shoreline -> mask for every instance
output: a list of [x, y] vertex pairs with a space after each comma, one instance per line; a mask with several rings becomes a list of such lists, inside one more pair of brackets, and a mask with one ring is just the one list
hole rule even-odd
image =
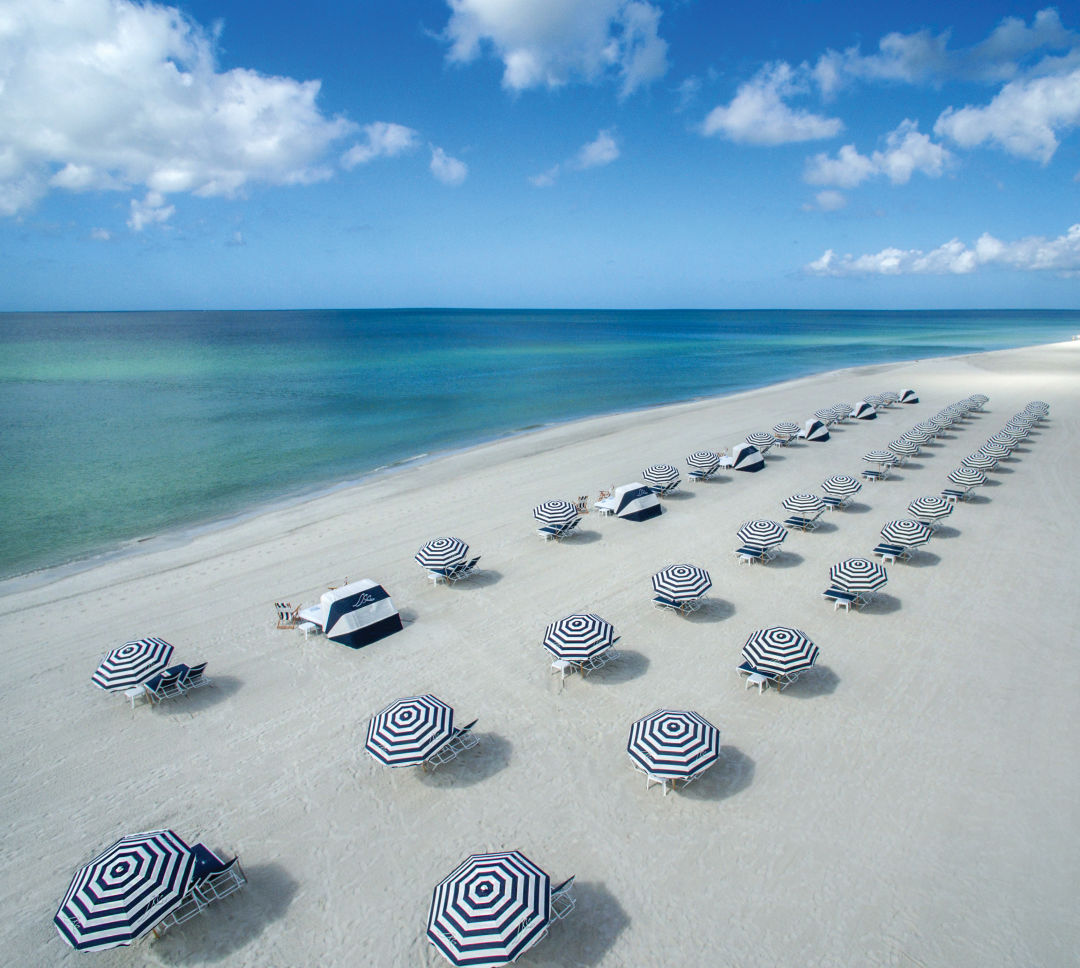
[[244, 508], [207, 519], [184, 524], [159, 532], [126, 539], [112, 547], [78, 558], [0, 579], [0, 599], [106, 566], [111, 563], [188, 545], [205, 535], [235, 527], [260, 516], [296, 508], [366, 484], [380, 478], [396, 475], [415, 467], [559, 428], [572, 427], [589, 421], [656, 413], [692, 404], [711, 404], [753, 393], [763, 393], [797, 385], [806, 380], [834, 377], [866, 367], [896, 367], [915, 364], [928, 360], [948, 360], [1010, 352], [1042, 346], [1067, 345], [1067, 340], [1056, 343], [1041, 343], [970, 353], [920, 357], [886, 362], [855, 363], [845, 367], [816, 371], [776, 383], [756, 385], [724, 393], [693, 397], [650, 406], [601, 412], [513, 430], [391, 462], [353, 477], [301, 487], [294, 492], [258, 501]]

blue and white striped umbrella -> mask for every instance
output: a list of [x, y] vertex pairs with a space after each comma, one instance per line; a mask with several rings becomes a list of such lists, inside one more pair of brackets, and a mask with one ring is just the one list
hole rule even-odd
[[799, 433], [801, 429], [800, 425], [791, 421], [780, 421], [773, 428], [773, 435], [779, 439], [786, 440], [790, 440], [796, 437]]
[[1026, 430], [1020, 430], [1006, 426], [1001, 429], [998, 433], [999, 435], [1010, 438], [1015, 442], [1019, 442], [1028, 435]]
[[1010, 453], [1017, 446], [1017, 440], [1009, 435], [999, 432], [992, 435], [988, 440], [989, 443], [995, 443], [1000, 444], [1009, 449]]
[[846, 496], [854, 494], [861, 490], [862, 484], [855, 477], [847, 475], [834, 475], [825, 479], [822, 484], [823, 489], [833, 495]]
[[563, 500], [551, 500], [533, 508], [533, 517], [547, 525], [560, 526], [568, 524], [580, 515], [573, 503]]
[[550, 877], [518, 850], [471, 855], [434, 888], [428, 919], [427, 938], [452, 965], [472, 968], [498, 968], [513, 961], [540, 938], [550, 922]]
[[106, 655], [91, 677], [94, 684], [107, 691], [121, 691], [140, 684], [166, 668], [173, 653], [173, 646], [161, 638], [152, 637], [134, 641], [130, 641]]
[[372, 717], [369, 723], [365, 748], [376, 760], [390, 767], [403, 767], [420, 765], [436, 750], [447, 742], [453, 734], [454, 711], [448, 704], [429, 694], [396, 700]]
[[687, 564], [668, 566], [652, 576], [652, 584], [654, 591], [674, 602], [690, 601], [701, 597], [712, 586], [711, 577], [705, 569]]
[[933, 534], [929, 526], [923, 522], [911, 519], [901, 519], [887, 522], [880, 530], [881, 537], [888, 542], [910, 547], [922, 545], [929, 541]]
[[917, 455], [919, 451], [919, 444], [913, 441], [901, 438], [890, 442], [887, 446], [889, 451], [898, 456], [903, 457], [908, 457]]
[[949, 481], [963, 487], [971, 487], [986, 484], [987, 478], [983, 472], [974, 468], [965, 467], [961, 467], [949, 473], [948, 478]]
[[720, 749], [720, 730], [695, 711], [659, 709], [632, 724], [626, 750], [634, 762], [650, 775], [669, 780], [685, 779], [695, 775], [717, 761]]
[[964, 457], [961, 462], [964, 466], [984, 470], [995, 467], [997, 463], [997, 459], [989, 454], [980, 451]]
[[779, 626], [755, 630], [748, 638], [742, 649], [742, 656], [756, 671], [779, 675], [785, 675], [810, 669], [818, 659], [819, 649], [800, 629]]
[[921, 429], [912, 428], [901, 435], [901, 437], [921, 445], [927, 443], [935, 437], [934, 432]]
[[738, 540], [745, 544], [761, 548], [773, 547], [780, 544], [787, 538], [787, 531], [782, 525], [775, 521], [766, 519], [759, 519], [744, 522], [737, 531]]
[[844, 401], [840, 401], [833, 405], [832, 410], [838, 419], [844, 419], [848, 417], [853, 413], [854, 407], [851, 403]]
[[951, 414], [939, 413], [928, 418], [927, 422], [938, 428], [942, 431], [951, 427], [955, 421], [954, 417]]
[[646, 468], [642, 473], [642, 478], [645, 483], [656, 488], [665, 489], [679, 482], [680, 476], [678, 469], [671, 465], [663, 464], [657, 464]]
[[941, 428], [930, 421], [922, 421], [915, 424], [912, 430], [922, 433], [928, 434], [932, 437], [936, 437], [941, 431]]
[[720, 459], [719, 455], [711, 451], [703, 450], [692, 452], [686, 459], [686, 463], [691, 467], [697, 470], [708, 473], [717, 469], [719, 465]]
[[988, 442], [980, 448], [980, 452], [985, 454], [995, 459], [995, 461], [1006, 460], [1011, 454], [1011, 447], [995, 442]]
[[1024, 408], [1025, 412], [1036, 414], [1041, 417], [1045, 417], [1049, 413], [1050, 405], [1043, 401], [1030, 401]]
[[872, 450], [864, 455], [862, 459], [867, 462], [888, 466], [898, 463], [897, 456], [888, 450]]
[[614, 627], [608, 622], [593, 613], [579, 613], [570, 615], [548, 625], [542, 644], [555, 658], [575, 662], [587, 660], [609, 649], [614, 641]]
[[824, 503], [818, 495], [807, 493], [799, 493], [786, 498], [782, 503], [783, 507], [794, 514], [806, 517], [812, 517], [822, 512], [825, 507]]
[[856, 557], [843, 560], [830, 568], [830, 580], [841, 589], [854, 593], [879, 589], [887, 583], [887, 573], [883, 565], [871, 559]]
[[431, 569], [446, 568], [465, 561], [469, 552], [469, 546], [459, 538], [453, 537], [440, 537], [431, 540], [422, 546], [414, 558], [421, 566]]
[[1016, 414], [1010, 419], [1009, 424], [1025, 428], [1030, 430], [1037, 423], [1038, 418], [1033, 414], [1022, 411]]
[[836, 412], [831, 406], [814, 411], [814, 416], [825, 423], [829, 424], [839, 419]]
[[980, 408], [988, 402], [989, 398], [982, 394], [972, 394], [968, 399], [974, 403], [978, 409]]
[[881, 394], [874, 394], [869, 394], [864, 396], [864, 401], [875, 408], [883, 407], [885, 402]]
[[777, 443], [777, 438], [768, 432], [757, 432], [748, 434], [745, 438], [745, 442], [759, 449], [771, 447]]
[[129, 944], [151, 931], [179, 904], [191, 887], [196, 857], [186, 843], [170, 829], [124, 836], [75, 873], [62, 903], [54, 916], [54, 923], [63, 940], [77, 950], [101, 950]]
[[935, 520], [950, 515], [953, 509], [952, 504], [939, 496], [923, 496], [910, 502], [907, 509], [910, 514], [917, 518]]
[[900, 398], [900, 393], [893, 391], [883, 391], [880, 395], [885, 405], [888, 406], [898, 403]]

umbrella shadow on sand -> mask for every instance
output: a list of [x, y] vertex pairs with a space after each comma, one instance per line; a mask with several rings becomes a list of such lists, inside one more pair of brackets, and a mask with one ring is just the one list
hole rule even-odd
[[616, 685], [636, 679], [645, 674], [650, 664], [648, 657], [641, 653], [631, 650], [618, 649], [618, 658], [584, 677], [585, 681], [605, 685]]
[[703, 622], [719, 622], [731, 617], [735, 612], [735, 606], [731, 603], [724, 600], [712, 597], [708, 597], [703, 600], [699, 609], [685, 616], [686, 619], [692, 622], [698, 621]]
[[185, 693], [178, 701], [164, 704], [156, 704], [155, 708], [160, 709], [164, 706], [171, 712], [184, 712], [193, 714], [220, 702], [226, 701], [242, 687], [242, 680], [232, 676], [218, 676], [207, 677], [212, 680], [212, 685]]
[[748, 788], [752, 782], [756, 766], [755, 761], [736, 747], [725, 745], [720, 748], [718, 760], [699, 779], [684, 787], [680, 787], [677, 795], [686, 799], [720, 801], [737, 794]]
[[818, 662], [812, 669], [802, 673], [796, 681], [784, 689], [783, 696], [802, 699], [813, 698], [834, 693], [838, 684], [841, 680], [831, 668]]
[[888, 614], [896, 612], [900, 610], [902, 606], [900, 599], [894, 596], [879, 592], [875, 593], [871, 604], [862, 611], [871, 615], [876, 614]]
[[476, 733], [478, 742], [476, 746], [461, 753], [452, 760], [429, 772], [420, 772], [419, 777], [425, 785], [438, 788], [468, 786], [483, 782], [507, 767], [512, 757], [513, 744], [507, 739], [496, 733]]
[[576, 907], [567, 919], [551, 924], [548, 940], [515, 963], [524, 968], [548, 964], [586, 968], [601, 964], [618, 937], [630, 925], [630, 919], [617, 899], [602, 882], [574, 881], [573, 892]]
[[279, 863], [267, 863], [244, 867], [247, 883], [241, 892], [236, 895], [211, 904], [203, 914], [173, 929], [148, 950], [154, 955], [153, 962], [164, 965], [198, 965], [225, 961], [261, 934], [267, 924], [283, 918], [300, 886], [298, 881]]

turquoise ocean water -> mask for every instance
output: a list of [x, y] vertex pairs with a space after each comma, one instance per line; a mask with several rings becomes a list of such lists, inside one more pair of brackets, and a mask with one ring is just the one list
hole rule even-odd
[[987, 350], [1067, 339], [1080, 329], [1080, 312], [521, 311], [409, 310], [391, 311], [207, 312], [0, 314], [0, 535], [0, 579], [114, 551], [144, 537], [205, 523], [370, 473], [387, 465], [558, 421], [745, 389], [839, 367]]

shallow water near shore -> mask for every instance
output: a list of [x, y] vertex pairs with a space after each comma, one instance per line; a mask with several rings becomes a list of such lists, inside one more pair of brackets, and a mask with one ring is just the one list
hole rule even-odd
[[982, 351], [1067, 339], [1080, 329], [1080, 313], [1063, 311], [929, 311], [925, 312], [313, 310], [289, 312], [205, 312], [0, 314], [0, 441], [6, 464], [0, 483], [1, 579], [105, 553], [153, 536], [214, 521], [427, 455], [560, 421], [748, 389], [835, 368]]

